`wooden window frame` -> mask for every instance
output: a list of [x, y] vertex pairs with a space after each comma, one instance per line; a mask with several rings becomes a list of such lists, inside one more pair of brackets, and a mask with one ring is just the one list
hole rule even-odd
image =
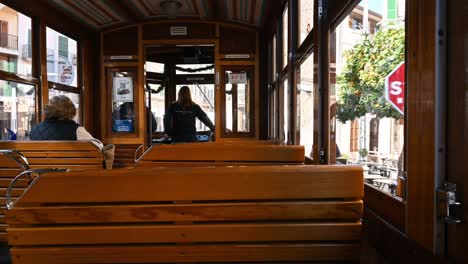
[[114, 72], [131, 72], [133, 79], [133, 93], [134, 99], [133, 103], [134, 111], [136, 114], [139, 108], [139, 103], [137, 99], [138, 82], [138, 71], [136, 67], [106, 67], [105, 76], [106, 81], [105, 104], [106, 108], [105, 113], [107, 117], [106, 119], [109, 123], [106, 132], [106, 138], [138, 138], [140, 134], [140, 120], [135, 113], [135, 117], [133, 126], [134, 128], [134, 132], [114, 132], [112, 122], [112, 113], [113, 83], [112, 76]]

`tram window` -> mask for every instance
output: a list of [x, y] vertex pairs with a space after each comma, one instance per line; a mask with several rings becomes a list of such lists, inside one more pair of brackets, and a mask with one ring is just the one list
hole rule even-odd
[[[361, 1], [338, 26], [330, 39], [336, 39], [332, 49], [330, 62], [332, 66], [336, 65], [336, 79], [334, 68], [330, 69], [331, 75], [329, 80], [336, 80], [336, 85], [331, 84], [330, 96], [330, 115], [332, 119], [330, 141], [330, 156], [333, 163], [335, 154], [339, 162], [365, 165], [365, 181], [386, 192], [404, 196], [404, 193], [397, 193], [399, 183], [405, 177], [403, 172], [405, 127], [404, 123], [404, 112], [405, 94], [404, 90], [405, 76], [404, 64], [405, 60], [405, 28], [404, 19], [395, 15], [395, 11], [385, 8], [384, 3], [378, 4], [379, 1]], [[404, 14], [404, 1], [399, 1], [398, 8], [398, 14]], [[356, 20], [363, 24], [359, 27], [350, 27]], [[392, 75], [391, 79], [385, 78]]]
[[298, 35], [299, 39], [298, 45], [302, 45], [301, 44], [306, 38], [312, 30], [314, 26], [314, 1], [316, 0], [299, 0], [299, 37]]
[[296, 124], [299, 132], [299, 144], [305, 146], [305, 155], [311, 158], [313, 157], [312, 153], [314, 140], [314, 88], [314, 66], [313, 53], [307, 57], [307, 59], [300, 65], [299, 72], [299, 82], [297, 86], [297, 94], [298, 120]]
[[0, 80], [0, 128], [1, 140], [17, 139], [18, 140], [26, 140], [31, 129], [35, 124], [36, 117], [35, 106], [36, 93], [35, 92], [35, 86], [13, 82]]
[[46, 29], [47, 43], [47, 75], [48, 81], [65, 85], [74, 87], [78, 86], [77, 78], [78, 56], [77, 41], [74, 40], [54, 30], [47, 27]]
[[283, 12], [282, 24], [283, 26], [282, 28], [283, 32], [282, 41], [283, 43], [282, 48], [282, 52], [283, 56], [282, 63], [283, 68], [285, 68], [288, 64], [288, 8], [287, 5], [285, 9]]
[[112, 71], [111, 77], [112, 97], [112, 131], [117, 132], [132, 133], [136, 131], [136, 127], [135, 122], [136, 121], [134, 97], [135, 91], [135, 72]]
[[26, 16], [21, 13], [2, 4], [0, 4], [0, 71], [4, 71], [30, 77], [32, 72], [32, 63], [31, 18]]

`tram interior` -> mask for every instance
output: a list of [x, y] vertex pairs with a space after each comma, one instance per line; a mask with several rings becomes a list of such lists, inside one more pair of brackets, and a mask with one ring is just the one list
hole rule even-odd
[[[378, 263], [468, 263], [468, 211], [465, 203], [468, 196], [467, 132], [468, 128], [468, 11], [466, 0], [136, 0], [126, 1], [108, 0], [0, 0], [0, 264], [193, 263]], [[177, 119], [168, 114], [184, 85], [190, 90], [192, 102], [175, 111], [195, 121], [195, 136], [190, 126], [190, 139], [179, 140], [168, 133]], [[68, 102], [68, 108], [62, 107], [51, 117], [58, 96]], [[39, 141], [32, 131], [42, 129]]]

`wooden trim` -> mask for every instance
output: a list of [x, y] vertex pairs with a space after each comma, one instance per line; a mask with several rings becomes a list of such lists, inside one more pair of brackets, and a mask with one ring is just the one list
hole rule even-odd
[[103, 67], [138, 67], [139, 63], [137, 62], [103, 62]]
[[[255, 82], [254, 83], [254, 93], [253, 108], [250, 110], [254, 110], [253, 120], [251, 120], [254, 126], [254, 135], [257, 140], [260, 139], [260, 133], [261, 135], [260, 126], [260, 107], [262, 106], [260, 103], [260, 94], [261, 96], [260, 89], [261, 89], [260, 84], [261, 83], [260, 76], [260, 51], [259, 47], [260, 43], [260, 37], [258, 31], [256, 34], [256, 50], [255, 59], [254, 78]], [[255, 9], [252, 9], [253, 14]]]
[[[374, 211], [366, 208], [364, 211], [363, 232], [362, 252], [361, 257], [361, 263], [365, 264], [384, 263], [421, 263], [442, 264], [446, 264], [447, 262], [435, 256], [429, 251], [419, 245], [382, 218]], [[374, 251], [374, 255], [378, 256], [373, 256], [372, 251]]]
[[78, 87], [75, 87], [59, 83], [48, 81], [48, 89], [50, 90], [54, 89], [52, 90], [64, 91], [81, 95], [82, 91], [83, 90]]
[[190, 39], [188, 36], [187, 39], [169, 39], [149, 40], [142, 40], [143, 45], [164, 45], [162, 44], [169, 45], [188, 45], [193, 44], [191, 45], [204, 44], [214, 44], [216, 40], [216, 39], [209, 38], [203, 39]]
[[329, 12], [328, 20], [327, 18], [328, 23], [330, 26], [330, 30], [333, 31], [341, 22], [345, 17], [349, 15], [354, 8], [358, 5], [361, 0], [351, 0], [349, 1], [329, 1], [330, 4], [328, 14]]
[[370, 209], [376, 213], [390, 223], [396, 227], [400, 232], [405, 233], [406, 229], [406, 205], [404, 201], [397, 197], [389, 195], [388, 193], [383, 192], [368, 184], [364, 184], [364, 204], [366, 209]]
[[436, 0], [410, 0], [408, 4], [408, 20], [407, 77], [407, 99], [406, 112], [408, 137], [407, 160], [407, 233], [409, 238], [420, 244], [426, 249], [432, 252], [434, 251], [435, 227], [435, 178], [434, 163], [435, 152], [434, 148], [435, 136], [435, 103], [436, 67], [435, 63], [436, 31], [435, 15], [436, 11]]
[[38, 79], [31, 77], [24, 76], [13, 73], [8, 72], [0, 70], [0, 80], [15, 82], [24, 84], [36, 86], [37, 85], [40, 83]]

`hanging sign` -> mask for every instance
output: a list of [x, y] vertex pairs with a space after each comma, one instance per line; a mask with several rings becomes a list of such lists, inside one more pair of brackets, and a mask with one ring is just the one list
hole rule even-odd
[[74, 79], [74, 71], [72, 63], [69, 60], [62, 56], [58, 56], [58, 83], [64, 84], [67, 85], [71, 85]]
[[403, 62], [394, 69], [385, 79], [385, 97], [388, 102], [399, 112], [404, 116], [405, 94], [405, 63]]
[[117, 102], [133, 102], [133, 82], [132, 77], [114, 77], [113, 80], [113, 89], [114, 101]]
[[242, 72], [240, 73], [229, 73], [228, 76], [228, 83], [231, 84], [243, 84], [247, 83], [247, 76], [246, 72]]

